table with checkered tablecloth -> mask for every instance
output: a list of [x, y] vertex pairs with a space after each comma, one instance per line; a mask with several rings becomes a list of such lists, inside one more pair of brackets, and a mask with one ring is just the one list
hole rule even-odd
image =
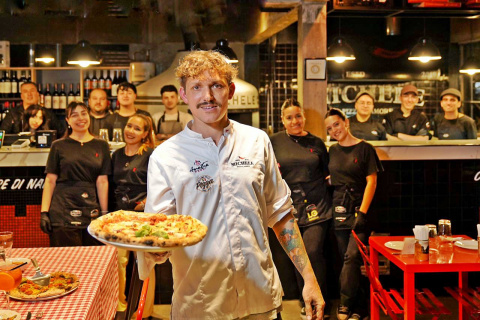
[[[19, 301], [11, 299], [11, 308], [21, 314], [24, 320], [29, 310], [35, 316], [38, 312], [43, 312], [43, 319], [54, 320], [71, 320], [75, 319], [94, 320], [107, 320], [114, 319], [118, 300], [118, 283], [117, 252], [115, 248], [110, 246], [95, 246], [93, 247], [31, 248], [24, 248], [12, 249], [11, 257], [22, 258], [36, 258], [43, 273], [51, 273], [57, 271], [62, 271], [75, 274], [79, 279], [79, 288], [75, 291], [62, 297], [44, 301], [29, 302]], [[29, 278], [36, 272], [30, 262], [22, 275]]]

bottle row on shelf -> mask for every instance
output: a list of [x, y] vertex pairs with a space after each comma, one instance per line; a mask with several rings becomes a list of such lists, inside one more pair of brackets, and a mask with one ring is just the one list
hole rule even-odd
[[127, 76], [127, 70], [113, 70], [113, 80], [109, 70], [93, 70], [90, 72], [85, 72], [86, 75], [84, 79], [84, 96], [88, 97], [91, 91], [95, 89], [104, 89], [109, 97], [116, 97], [118, 85], [122, 83], [128, 81]]
[[0, 98], [20, 98], [20, 89], [22, 84], [26, 82], [31, 82], [31, 75], [28, 70], [22, 71], [19, 78], [17, 70], [11, 70], [10, 75], [8, 71], [3, 71], [3, 75], [0, 79]]

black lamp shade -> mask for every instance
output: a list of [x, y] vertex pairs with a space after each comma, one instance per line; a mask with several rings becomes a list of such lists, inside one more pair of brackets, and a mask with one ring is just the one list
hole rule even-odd
[[469, 57], [460, 69], [459, 72], [462, 73], [472, 75], [478, 73], [480, 73], [480, 61], [472, 57]]
[[49, 64], [55, 61], [55, 56], [54, 52], [47, 47], [46, 46], [44, 47], [40, 47], [36, 52], [35, 62], [40, 62], [45, 64]]
[[77, 45], [70, 55], [67, 63], [69, 64], [78, 65], [82, 67], [87, 67], [90, 65], [97, 65], [101, 63], [101, 62], [98, 58], [96, 51], [91, 47], [89, 41], [81, 40]]
[[432, 60], [440, 60], [441, 58], [440, 52], [438, 48], [427, 38], [423, 37], [419, 41], [412, 49], [408, 58], [408, 60], [417, 61], [424, 63], [426, 63]]
[[235, 53], [229, 46], [229, 42], [225, 39], [221, 39], [216, 42], [215, 48], [214, 46], [211, 50], [217, 51], [222, 54], [227, 58], [227, 62], [232, 63], [237, 63], [239, 62], [237, 57]]
[[337, 37], [334, 41], [334, 43], [327, 48], [327, 56], [326, 61], [334, 61], [338, 63], [342, 63], [348, 60], [356, 60], [355, 55], [353, 50], [351, 46], [341, 37]]

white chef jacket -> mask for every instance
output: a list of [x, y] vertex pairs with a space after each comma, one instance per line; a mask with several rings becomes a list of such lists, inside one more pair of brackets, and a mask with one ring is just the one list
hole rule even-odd
[[293, 209], [288, 186], [281, 177], [270, 141], [267, 135], [261, 130], [230, 120], [217, 146], [211, 138], [204, 139], [201, 134], [194, 132], [189, 128], [190, 124], [181, 132], [157, 147], [150, 158], [148, 169], [148, 185], [145, 212], [159, 212], [167, 214], [188, 214], [198, 219], [208, 226], [207, 236], [198, 244], [184, 248], [174, 249], [170, 259], [173, 266], [174, 290], [171, 315], [173, 319], [233, 319], [266, 312], [280, 306], [283, 292], [278, 274], [273, 262], [268, 240], [267, 227], [272, 227]]

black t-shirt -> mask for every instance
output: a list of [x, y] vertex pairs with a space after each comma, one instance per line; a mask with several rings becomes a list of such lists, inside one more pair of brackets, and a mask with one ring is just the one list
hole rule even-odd
[[345, 186], [354, 187], [356, 188], [354, 189], [363, 193], [366, 186], [366, 177], [376, 172], [383, 171], [382, 165], [372, 145], [362, 140], [361, 142], [352, 146], [344, 147], [337, 144], [332, 145], [329, 149], [330, 162], [328, 167], [331, 175], [331, 182], [335, 189], [341, 188]]
[[386, 130], [384, 126], [377, 120], [375, 120], [370, 116], [366, 122], [361, 122], [357, 119], [356, 115], [349, 118], [350, 127], [350, 131], [352, 135], [360, 139], [369, 140], [387, 140], [386, 135]]
[[109, 119], [112, 115], [113, 114], [107, 113], [104, 117], [100, 118], [96, 118], [90, 115], [90, 131], [96, 138], [97, 136], [98, 138], [100, 129], [107, 129], [109, 134], [109, 138], [112, 139], [113, 124]]
[[430, 129], [430, 125], [427, 118], [423, 112], [413, 109], [409, 117], [404, 117], [402, 112], [400, 108], [398, 108], [389, 113], [385, 116], [383, 124], [384, 124], [387, 133], [391, 135], [395, 135], [399, 133], [408, 134], [406, 135], [428, 136], [428, 130]]
[[[6, 134], [16, 134], [22, 131], [24, 126], [23, 119], [25, 111], [23, 105], [19, 104], [15, 108], [11, 108], [1, 123], [0, 130], [4, 130]], [[41, 108], [44, 115], [44, 122], [45, 126], [44, 129], [55, 130], [57, 131], [57, 137], [62, 137], [65, 131], [65, 126], [63, 122], [59, 121], [57, 117], [49, 110], [45, 108]]]
[[456, 119], [445, 119], [444, 114], [437, 114], [434, 118], [433, 124], [434, 132], [434, 136], [442, 140], [461, 139], [477, 139], [477, 128], [474, 120], [471, 118], [465, 115]]
[[122, 209], [129, 210], [133, 210], [138, 202], [144, 199], [147, 194], [147, 175], [149, 159], [154, 149], [147, 149], [140, 155], [127, 156], [125, 153], [125, 147], [124, 147], [115, 151], [112, 156], [113, 178], [113, 182], [112, 189], [113, 189], [117, 199], [117, 206], [116, 210]]
[[[112, 128], [121, 128], [123, 133], [123, 131], [128, 121], [129, 117], [126, 117], [122, 116], [116, 111], [110, 116], [108, 120]], [[152, 123], [153, 125], [153, 120], [149, 112], [140, 109], [136, 109], [136, 114], [142, 114], [147, 116], [151, 118], [152, 119]]]
[[95, 183], [99, 175], [109, 175], [111, 172], [111, 161], [108, 142], [98, 139], [92, 139], [91, 141], [82, 143], [68, 137], [53, 142], [48, 158], [45, 172], [58, 175], [57, 183], [81, 181]]
[[[298, 211], [298, 224], [301, 226], [309, 225], [331, 219], [332, 215], [331, 210], [331, 196], [327, 189], [325, 178], [328, 176], [328, 153], [324, 143], [321, 139], [309, 133], [305, 136], [288, 136], [285, 130], [270, 137], [279, 167], [282, 176], [290, 187], [294, 204]], [[318, 216], [312, 215], [308, 216], [304, 209], [309, 204], [315, 204]]]

